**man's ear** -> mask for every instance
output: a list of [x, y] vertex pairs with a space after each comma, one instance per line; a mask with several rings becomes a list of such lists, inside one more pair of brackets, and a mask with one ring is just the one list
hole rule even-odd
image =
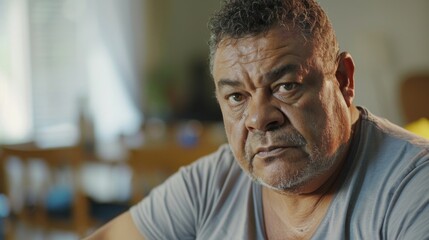
[[338, 63], [335, 75], [337, 80], [339, 84], [339, 87], [342, 94], [348, 107], [350, 107], [352, 104], [354, 97], [354, 63], [352, 58], [350, 54], [346, 52], [342, 52], [338, 57], [337, 59], [337, 63]]

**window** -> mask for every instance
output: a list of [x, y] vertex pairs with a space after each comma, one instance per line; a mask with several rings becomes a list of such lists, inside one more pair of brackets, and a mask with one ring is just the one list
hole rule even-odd
[[31, 104], [31, 87], [29, 78], [28, 43], [28, 22], [26, 10], [26, 2], [23, 0], [5, 0], [0, 2], [0, 142], [17, 142], [29, 139], [32, 131]]
[[[24, 0], [5, 0], [0, 3], [0, 142], [18, 142], [33, 139], [42, 144], [66, 145], [74, 143], [79, 139], [79, 114], [83, 108], [88, 109], [94, 117], [96, 134], [98, 138], [111, 140], [124, 133], [129, 133], [139, 128], [141, 117], [138, 107], [140, 80], [137, 60], [135, 45], [131, 44], [136, 36], [141, 34], [138, 30], [143, 29], [141, 19], [136, 21], [141, 14], [143, 4], [130, 0], [40, 0], [36, 1]], [[84, 102], [88, 106], [81, 106]]]
[[32, 90], [32, 102], [34, 135], [38, 141], [59, 144], [73, 143], [77, 141], [78, 131], [76, 126], [79, 109], [78, 100], [86, 87], [85, 82], [84, 63], [79, 38], [78, 15], [79, 0], [43, 0], [39, 1], [28, 1], [31, 70]]

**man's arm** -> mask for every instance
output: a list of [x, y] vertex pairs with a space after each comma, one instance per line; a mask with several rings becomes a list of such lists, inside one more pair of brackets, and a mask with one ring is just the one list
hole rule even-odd
[[86, 238], [84, 240], [102, 240], [100, 239], [107, 240], [122, 239], [137, 240], [143, 240], [144, 238], [136, 227], [132, 219], [131, 215], [129, 211], [127, 211], [114, 219], [108, 223]]

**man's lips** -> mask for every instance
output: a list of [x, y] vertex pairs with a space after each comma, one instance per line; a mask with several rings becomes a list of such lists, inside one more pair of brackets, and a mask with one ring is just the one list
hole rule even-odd
[[268, 158], [275, 157], [280, 155], [285, 151], [289, 149], [297, 148], [297, 146], [275, 146], [271, 147], [262, 147], [257, 149], [255, 156], [259, 158]]

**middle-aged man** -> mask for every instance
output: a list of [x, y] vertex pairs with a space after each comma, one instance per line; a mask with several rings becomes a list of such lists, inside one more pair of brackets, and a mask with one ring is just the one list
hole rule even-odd
[[92, 237], [106, 239], [228, 239], [429, 239], [429, 142], [411, 134], [381, 118], [376, 117], [364, 108], [354, 106], [354, 63], [349, 53], [340, 53], [333, 29], [325, 13], [314, 0], [229, 0], [211, 20], [211, 64], [217, 98], [222, 111], [229, 144], [221, 147], [218, 151], [182, 169], [130, 210], [96, 232]]

